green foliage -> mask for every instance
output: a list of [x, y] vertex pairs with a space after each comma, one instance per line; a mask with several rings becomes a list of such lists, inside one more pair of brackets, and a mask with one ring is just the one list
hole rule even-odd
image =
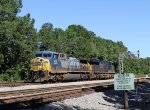
[[[80, 25], [70, 25], [64, 32], [62, 29], [58, 28], [54, 28], [52, 24], [50, 23], [44, 23], [41, 29], [38, 34], [39, 39], [44, 41], [45, 42], [47, 49], [50, 50], [67, 53], [69, 55], [77, 57], [90, 58], [97, 58], [112, 61], [114, 64], [116, 68], [116, 72], [118, 72], [118, 60], [119, 54], [124, 52], [128, 50], [127, 47], [125, 47], [122, 41], [113, 42], [112, 40], [103, 39], [103, 38], [97, 36], [92, 32]], [[148, 74], [150, 71], [148, 70], [149, 68], [145, 62], [145, 59], [137, 59], [131, 52], [130, 54], [133, 58], [126, 59], [125, 62], [125, 72], [133, 73], [138, 74]]]
[[[28, 74], [30, 67], [30, 60], [32, 59], [34, 51], [43, 50], [49, 50], [61, 52], [66, 53], [71, 56], [87, 58], [97, 58], [112, 61], [115, 66], [118, 72], [118, 57], [121, 52], [127, 51], [127, 47], [124, 46], [122, 41], [113, 42], [112, 40], [104, 39], [96, 35], [95, 33], [88, 30], [84, 27], [80, 25], [70, 25], [65, 31], [60, 28], [54, 28], [52, 23], [44, 23], [38, 33], [34, 27], [35, 20], [30, 18], [30, 13], [22, 17], [16, 16], [20, 11], [22, 7], [22, 0], [1, 0], [0, 3], [0, 81], [10, 81], [8, 82], [15, 81], [28, 80]], [[127, 59], [125, 62], [125, 72], [132, 72], [138, 74], [146, 74], [150, 73], [150, 57], [145, 59]]]
[[67, 40], [67, 53], [71, 55], [73, 55], [79, 57], [90, 57], [90, 53], [92, 52], [91, 49], [92, 51], [91, 45], [92, 47], [92, 42], [91, 42], [93, 39], [93, 35], [92, 37], [91, 32], [84, 28], [83, 26], [79, 25], [72, 25], [68, 26], [68, 27], [65, 32], [66, 32]]
[[[36, 31], [34, 28], [34, 19], [30, 19], [30, 13], [23, 17], [18, 17], [17, 14], [22, 6], [22, 4], [21, 0], [3, 0], [1, 1], [0, 16], [0, 45], [0, 58], [1, 58], [0, 62], [1, 68], [0, 73], [4, 75], [3, 80], [6, 81], [6, 80], [13, 81], [20, 80], [22, 79], [20, 74], [24, 69], [29, 68], [29, 63], [32, 56], [33, 55], [32, 48], [35, 41]], [[7, 77], [8, 75], [8, 79]]]
[[53, 42], [55, 42], [53, 36], [53, 25], [50, 23], [44, 23], [41, 28], [38, 34], [38, 40], [44, 42], [44, 43], [46, 46], [46, 51], [47, 49], [51, 50], [55, 50], [55, 46], [52, 44], [56, 44]]

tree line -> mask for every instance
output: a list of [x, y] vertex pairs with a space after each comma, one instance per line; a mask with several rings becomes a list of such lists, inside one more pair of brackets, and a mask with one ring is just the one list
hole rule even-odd
[[[119, 41], [115, 42], [111, 40], [105, 39], [101, 37], [96, 35], [94, 32], [90, 31], [83, 26], [74, 24], [69, 26], [64, 30], [60, 28], [54, 28], [53, 24], [48, 22], [49, 23], [44, 23], [39, 31], [34, 27], [35, 19], [31, 18], [29, 13], [24, 16], [18, 16], [18, 14], [21, 10], [22, 6], [22, 0], [1, 0], [0, 3], [0, 81], [15, 81], [28, 80], [28, 75], [30, 68], [30, 61], [34, 56], [34, 52], [41, 50], [48, 50], [66, 53], [66, 54], [77, 57], [90, 58], [96, 58], [104, 60], [108, 60], [113, 62], [116, 68], [117, 73], [118, 71], [118, 58], [119, 54], [125, 51], [128, 51], [128, 48], [124, 46], [123, 42]], [[127, 59], [125, 63], [125, 72], [132, 72], [136, 74], [148, 74], [150, 70], [150, 57], [145, 58], [135, 59]]]

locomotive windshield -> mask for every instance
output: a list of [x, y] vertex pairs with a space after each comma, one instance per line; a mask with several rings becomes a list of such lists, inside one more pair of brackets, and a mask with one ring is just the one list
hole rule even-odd
[[38, 57], [42, 57], [42, 55], [43, 54], [39, 53], [34, 56]]
[[45, 53], [44, 52], [43, 57], [51, 57], [51, 53]]

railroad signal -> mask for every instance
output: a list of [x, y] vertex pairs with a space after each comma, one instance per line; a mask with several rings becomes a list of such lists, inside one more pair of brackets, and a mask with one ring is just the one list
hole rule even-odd
[[138, 49], [137, 53], [138, 55], [138, 59], [140, 56], [140, 51]]

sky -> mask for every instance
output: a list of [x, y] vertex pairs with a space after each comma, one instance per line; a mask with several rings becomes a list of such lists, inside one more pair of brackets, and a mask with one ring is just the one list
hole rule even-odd
[[27, 14], [28, 13], [30, 13], [31, 17], [35, 19], [35, 27], [38, 31], [40, 29], [43, 23], [49, 22], [53, 24], [54, 28], [62, 28], [64, 31], [69, 25], [74, 24], [78, 24], [83, 26], [87, 29], [94, 32], [96, 35], [106, 39], [109, 39], [115, 41], [122, 41], [127, 48], [128, 46], [128, 50], [134, 53], [135, 55], [138, 50], [140, 51], [140, 57], [144, 58], [146, 57], [150, 57], [150, 0], [23, 0], [23, 7], [20, 12], [18, 16], [23, 16]]

